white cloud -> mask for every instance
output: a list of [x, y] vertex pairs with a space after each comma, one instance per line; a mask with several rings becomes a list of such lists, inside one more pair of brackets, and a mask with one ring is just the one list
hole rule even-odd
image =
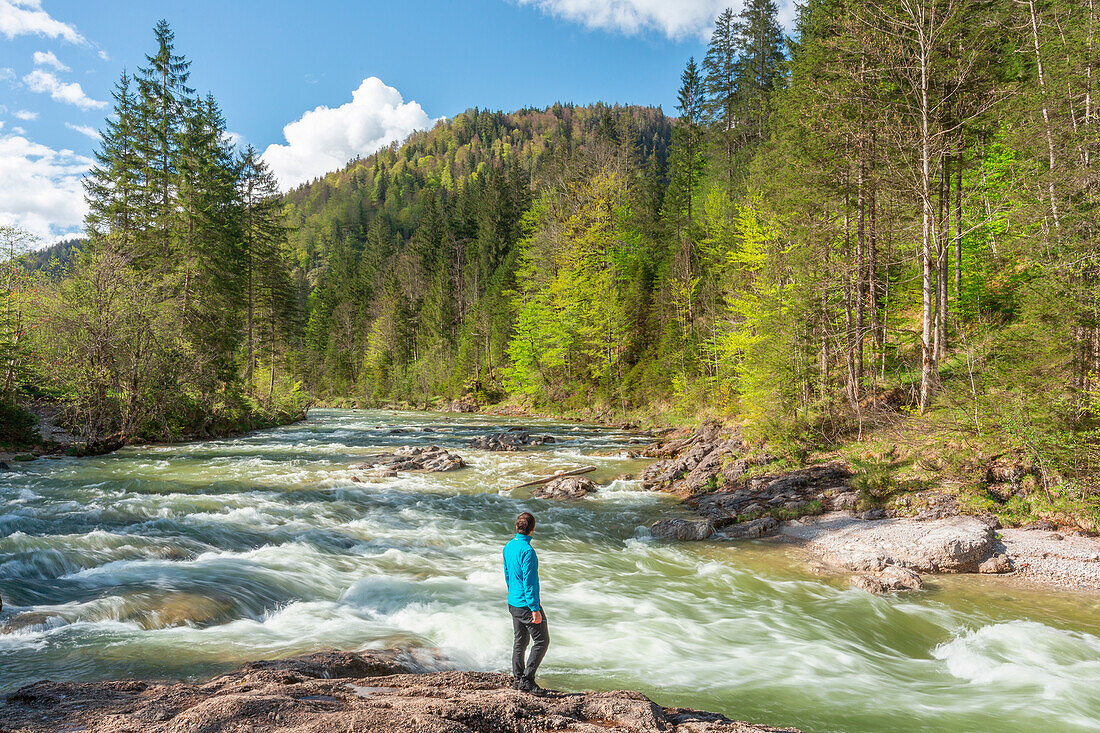
[[12, 127], [12, 132], [17, 135], [25, 135], [26, 131], [23, 127], [19, 126]]
[[62, 39], [75, 44], [82, 44], [86, 42], [83, 36], [70, 24], [56, 20], [41, 8], [41, 0], [0, 0], [0, 32], [9, 39], [22, 35], [35, 35]]
[[70, 129], [80, 133], [96, 141], [102, 140], [102, 136], [99, 131], [92, 127], [84, 125], [80, 125], [67, 122], [66, 121], [65, 126]]
[[0, 224], [20, 226], [29, 230], [43, 239], [50, 239], [80, 233], [86, 209], [81, 179], [92, 164], [92, 160], [69, 150], [56, 150], [32, 141], [21, 135], [0, 135], [0, 189], [6, 193], [0, 199]]
[[[739, 13], [744, 4], [744, 0], [513, 0], [518, 4], [532, 6], [570, 21], [581, 23], [590, 28], [616, 31], [631, 35], [655, 29], [673, 40], [693, 36], [705, 39], [709, 38], [716, 17], [728, 7]], [[794, 0], [779, 0], [779, 20], [784, 27], [790, 28], [794, 18]]]
[[13, 80], [17, 77], [13, 68], [7, 67], [0, 67], [0, 81], [8, 81]]
[[395, 141], [401, 141], [414, 131], [431, 127], [433, 122], [416, 101], [405, 102], [399, 92], [375, 77], [369, 77], [352, 93], [352, 101], [335, 108], [320, 106], [303, 114], [301, 118], [285, 126], [283, 131], [287, 144], [271, 144], [262, 155], [283, 188], [287, 189], [343, 166], [356, 155], [365, 156]]
[[33, 111], [25, 110], [18, 110], [13, 113], [14, 117], [20, 120], [27, 121], [32, 121], [38, 118], [38, 113]]
[[101, 60], [105, 61], [109, 61], [110, 59], [109, 55], [105, 51], [101, 50], [98, 51], [98, 56]]
[[79, 83], [73, 82], [69, 83], [63, 82], [52, 73], [41, 69], [36, 69], [23, 77], [23, 81], [31, 91], [39, 93], [48, 93], [55, 100], [74, 105], [83, 109], [102, 108], [106, 107], [106, 102], [93, 99], [86, 95]]
[[59, 71], [70, 71], [69, 67], [62, 63], [52, 51], [36, 51], [33, 55], [33, 61], [36, 66], [50, 66]]

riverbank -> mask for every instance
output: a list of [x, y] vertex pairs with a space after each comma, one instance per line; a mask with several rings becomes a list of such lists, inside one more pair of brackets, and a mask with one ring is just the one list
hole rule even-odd
[[[727, 540], [779, 537], [808, 547], [811, 562], [821, 569], [853, 573], [853, 584], [873, 592], [921, 589], [920, 573], [979, 573], [1012, 576], [1029, 583], [1066, 590], [1100, 591], [1100, 537], [1064, 514], [1013, 525], [1012, 516], [969, 504], [947, 490], [884, 488], [858, 467], [842, 459], [796, 467], [744, 442], [736, 430], [712, 421], [694, 431], [676, 434], [644, 448], [641, 454], [657, 459], [641, 473], [644, 487], [672, 494], [682, 499], [670, 516], [654, 523], [650, 528], [655, 537], [680, 541], [712, 539]], [[1027, 472], [999, 457], [985, 475], [990, 495], [1021, 483]]]
[[901, 568], [916, 573], [977, 573], [1001, 576], [1029, 584], [1062, 590], [1100, 592], [1100, 538], [1040, 529], [998, 528], [976, 517], [960, 517], [922, 521], [901, 518], [866, 520], [838, 512], [821, 516], [781, 523], [776, 537], [806, 547], [813, 566], [824, 571], [853, 573], [853, 584], [873, 591], [918, 589], [922, 586], [908, 587], [909, 577], [898, 577], [893, 568]]
[[31, 404], [26, 410], [38, 421], [34, 428], [39, 440], [17, 444], [0, 445], [0, 469], [41, 457], [66, 455], [77, 457], [105, 455], [128, 445], [174, 445], [203, 440], [231, 439], [257, 431], [293, 424], [307, 418], [309, 407], [296, 411], [280, 410], [247, 412], [228, 419], [213, 415], [201, 425], [183, 432], [171, 440], [148, 440], [138, 437], [129, 438], [117, 435], [81, 436], [65, 427], [63, 417], [64, 406], [60, 403], [39, 401]]
[[663, 708], [638, 692], [552, 692], [541, 698], [512, 689], [509, 676], [481, 672], [437, 671], [441, 661], [424, 652], [387, 650], [358, 653], [324, 652], [297, 659], [253, 663], [203, 683], [162, 683], [131, 680], [87, 683], [38, 682], [15, 691], [0, 705], [0, 731], [7, 733], [46, 733], [63, 731], [169, 733], [208, 731], [274, 731], [321, 733], [356, 730], [395, 733], [522, 733], [537, 730], [567, 730], [576, 733], [601, 733], [610, 729], [643, 733], [798, 733], [792, 728], [780, 729], [734, 721], [718, 714], [678, 708]]

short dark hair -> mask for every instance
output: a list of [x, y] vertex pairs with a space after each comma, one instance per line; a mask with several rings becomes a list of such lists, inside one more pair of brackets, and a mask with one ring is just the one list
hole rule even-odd
[[517, 532], [521, 534], [528, 535], [532, 533], [536, 523], [535, 518], [530, 512], [524, 512], [516, 518], [515, 524]]

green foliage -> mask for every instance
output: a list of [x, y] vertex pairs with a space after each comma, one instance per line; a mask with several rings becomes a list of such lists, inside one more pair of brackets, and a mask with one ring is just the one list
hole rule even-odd
[[23, 446], [41, 443], [41, 438], [37, 430], [37, 419], [33, 413], [18, 404], [6, 401], [0, 401], [0, 444], [11, 446]]
[[899, 488], [896, 476], [896, 466], [891, 459], [879, 457], [868, 457], [864, 458], [852, 458], [850, 462], [853, 474], [850, 486], [859, 494], [859, 508], [866, 509], [882, 506], [885, 500]]
[[105, 124], [96, 163], [85, 180], [90, 241], [84, 243], [71, 268], [32, 292], [37, 383], [69, 403], [70, 423], [92, 441], [107, 436], [168, 439], [230, 431], [260, 415], [257, 404], [264, 403], [268, 412], [278, 411], [274, 377], [262, 386], [255, 378], [257, 354], [264, 353], [272, 376], [280, 361], [287, 372], [299, 296], [291, 278], [281, 204], [274, 181], [251, 147], [241, 159], [228, 140], [225, 121], [213, 96], [198, 97], [188, 84], [190, 62], [175, 52], [173, 32], [163, 20], [155, 28], [156, 50], [133, 78], [123, 73], [114, 93], [115, 108]]

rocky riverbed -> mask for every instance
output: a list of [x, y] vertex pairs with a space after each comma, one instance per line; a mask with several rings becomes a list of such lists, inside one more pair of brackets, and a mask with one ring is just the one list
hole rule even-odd
[[0, 704], [0, 729], [3, 733], [82, 731], [109, 733], [214, 733], [218, 731], [288, 731], [315, 733], [371, 731], [390, 733], [522, 733], [547, 730], [593, 733], [628, 730], [643, 733], [758, 733], [792, 731], [734, 721], [721, 715], [678, 708], [663, 708], [638, 692], [552, 692], [541, 698], [512, 689], [509, 676], [480, 672], [428, 671], [423, 653], [391, 650], [364, 653], [326, 652], [291, 660], [253, 663], [204, 683], [163, 683], [132, 680], [88, 683], [39, 682], [19, 689]]

